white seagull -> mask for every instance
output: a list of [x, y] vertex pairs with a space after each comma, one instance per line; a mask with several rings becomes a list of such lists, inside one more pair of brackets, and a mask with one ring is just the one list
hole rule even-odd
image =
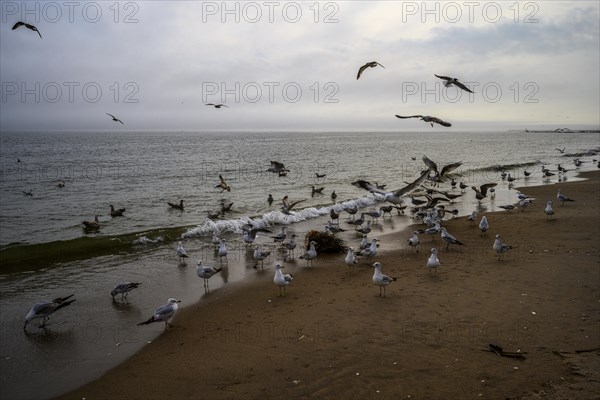
[[184, 263], [185, 261], [184, 259], [189, 257], [184, 249], [181, 241], [179, 241], [178, 244], [178, 246], [176, 250], [177, 255], [179, 259], [180, 263]]
[[258, 263], [259, 261], [261, 264], [261, 269], [262, 269], [264, 265], [263, 263], [265, 259], [269, 257], [270, 253], [269, 251], [262, 251], [258, 245], [253, 254], [254, 259], [256, 260], [256, 265], [252, 268], [257, 269]]
[[293, 233], [288, 241], [283, 243], [283, 246], [287, 249], [288, 253], [287, 255], [289, 255], [291, 253], [293, 259], [294, 255], [294, 249], [295, 249], [297, 245], [295, 241], [296, 235], [294, 234]]
[[[273, 280], [274, 284], [279, 287], [279, 296], [285, 295], [286, 287], [289, 286], [293, 278], [292, 274], [283, 274], [281, 270], [283, 267], [280, 263], [276, 263], [275, 268], [275, 274]], [[283, 289], [283, 295], [282, 292], [282, 287]]]
[[220, 260], [222, 263], [222, 259], [224, 256], [227, 261], [227, 255], [226, 240], [224, 239], [220, 239], [220, 244], [218, 252], [219, 258], [220, 256]]
[[464, 243], [463, 243], [458, 240], [452, 235], [448, 233], [445, 227], [441, 227], [441, 237], [444, 242], [446, 242], [447, 246], [446, 249], [449, 250], [449, 245], [452, 244], [464, 245]]
[[560, 190], [558, 190], [557, 197], [556, 195], [557, 199], [561, 202], [561, 205], [564, 205], [565, 202], [569, 202], [576, 201], [562, 194]]
[[380, 262], [376, 262], [372, 265], [375, 269], [372, 279], [375, 285], [379, 286], [380, 290], [379, 296], [381, 297], [383, 291], [383, 297], [385, 297], [385, 290], [386, 286], [392, 282], [397, 280], [397, 278], [388, 276], [389, 275], [382, 274], [381, 270], [381, 266], [382, 266]]
[[75, 299], [67, 301], [70, 298], [75, 295], [69, 295], [69, 296], [57, 298], [51, 301], [44, 301], [34, 304], [30, 311], [26, 316], [23, 328], [25, 331], [27, 326], [30, 321], [36, 319], [43, 318], [43, 323], [38, 327], [43, 328], [49, 319], [50, 315], [58, 310], [71, 304]]
[[547, 205], [545, 209], [545, 212], [547, 216], [547, 219], [550, 219], [553, 214], [554, 216], [554, 212], [552, 207], [552, 203], [551, 201], [547, 201]]
[[209, 288], [208, 279], [212, 277], [214, 275], [222, 270], [222, 267], [217, 269], [217, 268], [202, 265], [202, 261], [198, 261], [196, 270], [198, 277], [202, 278], [204, 281], [204, 285], [205, 293], [209, 292]]
[[437, 256], [437, 251], [436, 247], [431, 249], [431, 254], [427, 261], [427, 268], [428, 266], [430, 273], [433, 268], [437, 274], [437, 269], [440, 265], [440, 262]]
[[314, 266], [313, 261], [317, 256], [317, 252], [315, 246], [316, 246], [316, 242], [312, 241], [309, 244], [309, 249], [302, 255], [298, 258], [306, 260], [306, 265], [308, 268], [308, 264], [310, 260], [311, 266], [312, 267]]
[[512, 249], [512, 246], [508, 245], [502, 243], [501, 238], [501, 237], [498, 233], [495, 237], [495, 240], [493, 245], [493, 249], [497, 256], [496, 255], [497, 260], [502, 260], [504, 256], [504, 253], [508, 252], [509, 249]]
[[477, 219], [478, 215], [476, 211], [473, 211], [468, 218], [470, 225], [474, 225]]
[[414, 231], [413, 230], [412, 235], [408, 240], [408, 243], [412, 250], [418, 252], [417, 246], [418, 246], [420, 242], [418, 236], [418, 231]]
[[479, 228], [481, 231], [481, 235], [486, 234], [488, 229], [489, 229], [489, 224], [486, 216], [483, 216], [479, 224]]
[[345, 258], [345, 262], [349, 267], [349, 273], [351, 276], [352, 272], [352, 268], [354, 265], [355, 267], [358, 262], [358, 258], [355, 256], [354, 251], [352, 247], [349, 247], [348, 250], [347, 254]]
[[174, 316], [178, 309], [178, 303], [181, 301], [174, 298], [169, 298], [166, 304], [156, 309], [151, 317], [147, 320], [143, 322], [136, 324], [139, 326], [161, 321], [165, 321], [165, 330], [167, 330], [169, 326], [173, 326], [167, 321]]

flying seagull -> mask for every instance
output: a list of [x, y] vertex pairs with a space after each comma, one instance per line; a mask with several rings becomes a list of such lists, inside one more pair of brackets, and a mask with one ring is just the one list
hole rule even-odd
[[276, 161], [270, 161], [271, 166], [267, 170], [267, 172], [271, 172], [280, 174], [283, 172], [289, 172], [289, 169], [286, 168], [283, 163]]
[[231, 190], [231, 189], [222, 176], [223, 175], [219, 175], [220, 183], [214, 188], [220, 188], [221, 190], [221, 192], [226, 191], [230, 192]]
[[41, 34], [37, 28], [33, 25], [24, 22], [18, 21], [20, 22], [15, 23], [13, 27], [12, 26], [12, 30], [14, 30], [22, 26], [24, 26], [29, 29], [38, 33], [41, 39], [42, 38]]
[[446, 127], [448, 127], [452, 126], [451, 124], [436, 117], [419, 115], [405, 116], [396, 115], [397, 118], [405, 119], [410, 118], [420, 118], [422, 121], [429, 122], [433, 128], [433, 124], [436, 123]]
[[111, 119], [116, 122], [119, 122], [124, 125], [124, 124], [121, 120], [117, 118], [113, 115], [109, 113], [105, 113], [108, 115], [113, 118]]
[[453, 84], [461, 89], [466, 91], [470, 93], [474, 93], [456, 78], [449, 77], [445, 76], [441, 76], [436, 74], [433, 74], [437, 77], [445, 81], [444, 84], [445, 87], [449, 87]]
[[223, 104], [218, 104], [208, 103], [204, 105], [209, 106], [213, 106], [215, 108], [219, 109], [223, 107], [228, 107], [227, 105]]
[[357, 76], [357, 81], [361, 76], [362, 74], [365, 69], [370, 67], [373, 68], [377, 66], [382, 66], [380, 67], [385, 68], [384, 66], [379, 63], [375, 61], [371, 61], [373, 62], [369, 62], [360, 67]]
[[366, 190], [372, 193], [376, 193], [380, 194], [384, 196], [384, 201], [387, 201], [393, 204], [401, 204], [402, 202], [401, 197], [408, 195], [418, 188], [427, 178], [429, 170], [424, 170], [421, 174], [416, 180], [406, 186], [395, 191], [387, 192], [381, 189], [367, 181], [362, 180], [358, 180], [352, 183], [352, 185]]
[[[437, 164], [428, 158], [424, 154], [422, 159], [425, 164], [429, 169], [435, 173], [435, 180], [442, 180], [445, 174], [450, 172], [461, 166], [463, 162], [457, 162], [445, 165], [440, 172], [438, 169]], [[437, 192], [443, 194], [445, 193]]]

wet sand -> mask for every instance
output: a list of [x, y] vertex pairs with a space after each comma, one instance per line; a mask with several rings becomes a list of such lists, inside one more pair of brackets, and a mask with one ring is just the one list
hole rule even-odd
[[[386, 298], [378, 297], [379, 290], [372, 282], [372, 261], [362, 260], [350, 276], [342, 255], [319, 255], [313, 269], [305, 269], [303, 260], [283, 263], [296, 277], [283, 298], [272, 282], [273, 265], [265, 265], [264, 276], [253, 285], [230, 285], [211, 292], [198, 304], [185, 307], [175, 316], [173, 328], [125, 362], [97, 380], [59, 398], [64, 399], [233, 399], [312, 398], [524, 399], [595, 398], [600, 391], [599, 357], [600, 351], [600, 172], [581, 174], [590, 180], [524, 188], [524, 192], [536, 199], [524, 212], [481, 213], [489, 217], [490, 231], [484, 236], [463, 217], [446, 222], [447, 230], [467, 245], [445, 249], [438, 234], [434, 240], [422, 234], [419, 254], [406, 247], [408, 232], [379, 237], [383, 245], [375, 260], [382, 263], [384, 273], [399, 278], [388, 287]], [[496, 232], [515, 247], [500, 261], [496, 260], [492, 247]], [[441, 266], [435, 275], [425, 267], [431, 247], [438, 247]], [[506, 351], [523, 353], [525, 360], [498, 356], [489, 350], [488, 343], [497, 343]], [[556, 200], [557, 188], [577, 201], [561, 206]], [[543, 211], [547, 200], [554, 201], [555, 216], [549, 221]], [[163, 329], [159, 323], [148, 329]]]

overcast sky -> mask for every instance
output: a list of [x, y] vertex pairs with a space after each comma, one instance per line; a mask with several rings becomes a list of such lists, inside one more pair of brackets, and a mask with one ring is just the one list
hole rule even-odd
[[[0, 74], [2, 89], [0, 124], [1, 131], [26, 130], [268, 130], [497, 130], [527, 128], [598, 127], [600, 102], [599, 1], [462, 2], [380, 1], [288, 2], [284, 1], [230, 2], [215, 1], [45, 2], [1, 1]], [[452, 128], [432, 127], [418, 120], [398, 120], [394, 114], [420, 114], [437, 116], [454, 124]], [[444, 85], [434, 74], [456, 77], [473, 89], [474, 95]], [[10, 30], [20, 20], [36, 25], [43, 38], [24, 27]], [[370, 61], [377, 61], [385, 67], [368, 68], [357, 81], [358, 67]], [[209, 102], [228, 104], [228, 108], [215, 109], [204, 104]], [[123, 119], [125, 126], [112, 121], [107, 112]]]

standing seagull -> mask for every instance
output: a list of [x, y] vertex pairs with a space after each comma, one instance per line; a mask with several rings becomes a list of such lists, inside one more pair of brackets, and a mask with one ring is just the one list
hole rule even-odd
[[263, 268], [264, 264], [263, 265], [264, 259], [265, 259], [269, 257], [270, 253], [269, 251], [262, 251], [258, 245], [253, 254], [254, 259], [256, 260], [256, 265], [252, 268], [257, 269], [258, 263], [259, 261], [261, 264], [261, 269]]
[[204, 280], [204, 285], [205, 293], [209, 292], [210, 290], [209, 291], [208, 279], [212, 277], [214, 275], [222, 270], [222, 267], [217, 269], [217, 268], [202, 265], [202, 261], [198, 261], [197, 266], [197, 275]]
[[436, 123], [446, 127], [452, 127], [451, 123], [444, 121], [441, 119], [436, 117], [419, 115], [405, 116], [395, 115], [396, 117], [401, 119], [416, 118], [420, 118], [422, 121], [430, 123], [433, 128], [435, 122]]
[[306, 264], [307, 268], [308, 266], [309, 260], [312, 268], [314, 266], [313, 261], [317, 256], [317, 252], [315, 248], [316, 242], [312, 241], [309, 244], [309, 249], [302, 255], [298, 258], [306, 260]]
[[504, 253], [508, 252], [509, 249], [512, 249], [512, 246], [504, 244], [501, 241], [501, 237], [498, 233], [495, 237], [495, 240], [493, 245], [493, 249], [497, 256], [496, 255], [497, 260], [502, 260], [504, 256]]
[[547, 219], [550, 219], [553, 214], [554, 216], [554, 212], [552, 206], [552, 201], [547, 201], [547, 205], [545, 209], [545, 212], [547, 216]]
[[121, 294], [121, 300], [124, 301], [130, 291], [138, 287], [141, 283], [126, 282], [122, 282], [118, 284], [117, 284], [111, 292], [111, 295], [114, 302], [114, 299], [117, 294]]
[[218, 254], [220, 258], [220, 262], [222, 263], [222, 257], [225, 257], [226, 261], [227, 259], [227, 255], [226, 240], [224, 239], [220, 239], [220, 244], [218, 252]]
[[119, 122], [124, 125], [124, 123], [119, 119], [113, 115], [109, 113], [105, 113], [108, 115], [113, 118], [111, 119], [116, 122]]
[[[285, 291], [287, 286], [289, 286], [293, 278], [292, 274], [283, 274], [281, 270], [283, 267], [280, 263], [276, 263], [275, 268], [275, 274], [273, 280], [274, 284], [279, 287], [279, 296], [285, 295]], [[282, 292], [282, 287], [283, 289], [283, 295]]]
[[481, 231], [481, 235], [482, 235], [486, 234], [488, 229], [489, 229], [489, 224], [486, 216], [483, 216], [479, 224], [479, 228]]
[[287, 250], [288, 252], [287, 257], [291, 252], [292, 258], [293, 260], [294, 256], [294, 250], [296, 246], [297, 245], [295, 241], [296, 235], [294, 234], [292, 234], [289, 241], [288, 242], [284, 242], [283, 245]]
[[177, 255], [179, 259], [180, 264], [185, 263], [184, 259], [189, 257], [184, 249], [181, 241], [179, 241], [178, 244], [178, 246], [176, 250]]
[[380, 262], [376, 262], [372, 265], [375, 269], [372, 279], [375, 285], [379, 286], [380, 290], [379, 296], [382, 297], [382, 289], [383, 291], [383, 297], [385, 297], [385, 290], [386, 286], [392, 282], [397, 280], [397, 278], [388, 276], [389, 275], [382, 274], [381, 270], [381, 266], [382, 266]]
[[458, 240], [452, 235], [448, 233], [445, 227], [441, 227], [441, 237], [443, 241], [447, 244], [446, 250], [449, 250], [449, 245], [452, 244], [464, 245], [464, 243], [463, 243]]
[[445, 76], [441, 76], [436, 74], [433, 74], [437, 77], [445, 81], [444, 84], [445, 87], [450, 87], [451, 85], [455, 85], [461, 89], [466, 91], [470, 93], [474, 93], [456, 78], [449, 77]]
[[349, 273], [351, 276], [352, 272], [352, 267], [356, 266], [358, 259], [355, 255], [352, 247], [349, 247], [348, 250], [347, 254], [345, 258], [345, 263], [349, 268]]
[[430, 273], [433, 268], [437, 274], [437, 269], [440, 265], [440, 262], [437, 256], [437, 250], [436, 248], [432, 248], [430, 257], [428, 259], [427, 263], [427, 267], [429, 267], [429, 269]]
[[43, 322], [40, 326], [40, 328], [44, 327], [49, 319], [49, 316], [59, 309], [67, 306], [76, 300], [75, 299], [66, 301], [74, 295], [69, 295], [69, 296], [57, 298], [51, 301], [44, 301], [36, 303], [31, 309], [25, 318], [25, 321], [23, 329], [25, 330], [29, 322], [34, 319], [43, 318]]
[[156, 309], [151, 317], [146, 321], [136, 324], [139, 326], [161, 321], [165, 321], [165, 330], [168, 330], [168, 326], [173, 326], [167, 321], [172, 318], [178, 309], [178, 303], [181, 301], [174, 298], [169, 298], [167, 304], [164, 305]]
[[556, 195], [557, 199], [561, 202], [561, 205], [564, 205], [565, 202], [569, 202], [576, 201], [564, 195], [558, 189], [557, 197]]
[[37, 32], [41, 39], [42, 39], [41, 33], [39, 31], [35, 26], [21, 21], [18, 22], [13, 25], [12, 30], [14, 30], [22, 26], [24, 26], [29, 29], [33, 31]]
[[357, 80], [360, 78], [365, 69], [370, 67], [373, 68], [379, 66], [383, 67], [381, 68], [385, 68], [384, 66], [379, 63], [375, 61], [371, 61], [373, 62], [368, 62], [359, 68], [357, 76]]
[[414, 231], [413, 230], [412, 235], [408, 240], [408, 243], [412, 250], [418, 252], [420, 251], [417, 248], [420, 242], [418, 236], [418, 231]]
[[286, 229], [287, 229], [286, 226], [282, 226], [280, 232], [280, 233], [275, 236], [272, 236], [275, 242], [283, 243], [287, 236]]

